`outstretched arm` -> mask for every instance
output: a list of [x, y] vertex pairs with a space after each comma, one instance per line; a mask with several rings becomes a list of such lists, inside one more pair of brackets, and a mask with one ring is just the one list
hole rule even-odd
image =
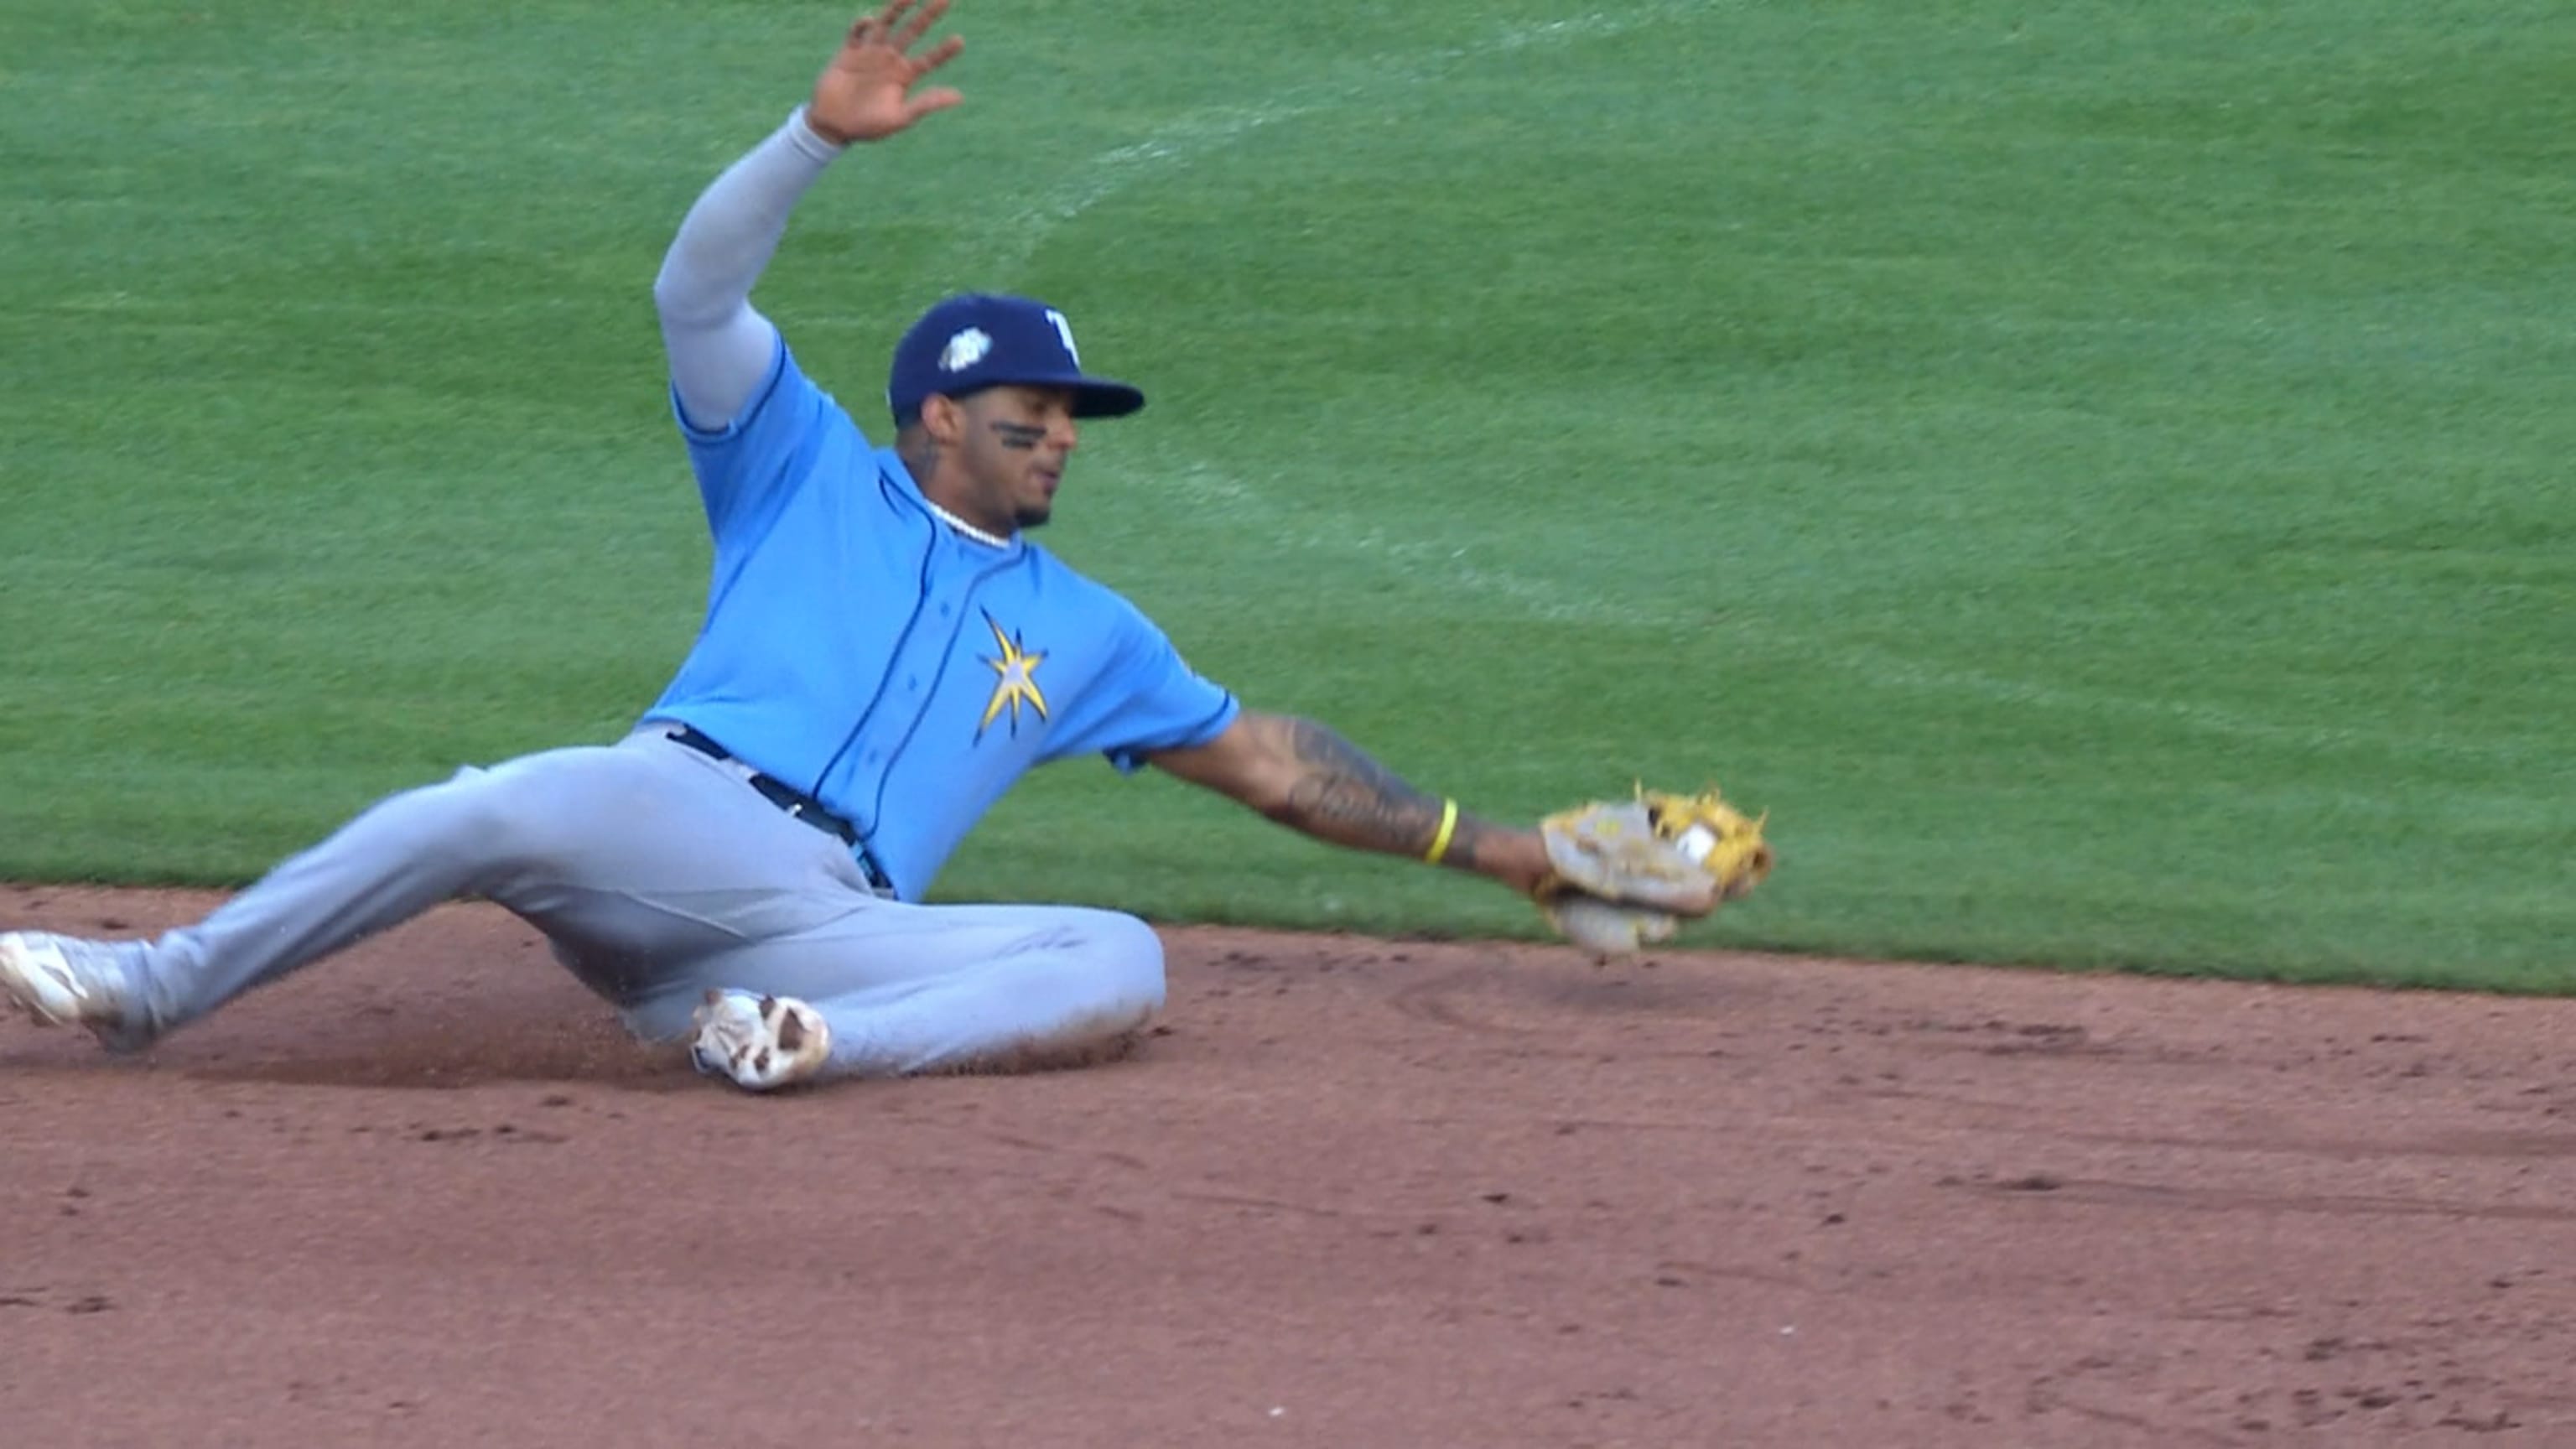
[[737, 417], [771, 366], [779, 334], [773, 324], [749, 304], [749, 292], [783, 236], [790, 210], [838, 151], [808, 130], [801, 116], [793, 117], [725, 171], [695, 202], [667, 253], [653, 289], [673, 385], [682, 415], [699, 429], [720, 430]]
[[1551, 871], [1543, 842], [1535, 831], [1500, 827], [1457, 809], [1455, 803], [1412, 786], [1325, 725], [1302, 718], [1246, 711], [1215, 740], [1194, 748], [1157, 753], [1150, 762], [1176, 776], [1235, 799], [1275, 821], [1326, 842], [1350, 848], [1411, 857], [1482, 874], [1526, 895]]
[[786, 122], [718, 177], [694, 203], [668, 251], [653, 289], [674, 385], [684, 417], [701, 428], [715, 429], [733, 421], [767, 373], [777, 345], [777, 328], [749, 304], [749, 293], [782, 239], [791, 210], [826, 167], [851, 143], [883, 139], [962, 99], [951, 89], [912, 90], [921, 79], [960, 52], [963, 41], [953, 35], [918, 56], [908, 54], [946, 10], [948, 0], [892, 0], [883, 10], [857, 20], [819, 77], [811, 98]]

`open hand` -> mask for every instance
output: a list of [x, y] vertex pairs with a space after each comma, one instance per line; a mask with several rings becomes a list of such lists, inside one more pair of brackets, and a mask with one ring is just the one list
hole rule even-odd
[[837, 53], [819, 76], [807, 112], [806, 121], [820, 137], [835, 144], [876, 140], [900, 132], [925, 115], [959, 104], [963, 97], [953, 88], [939, 87], [913, 93], [918, 82], [962, 51], [963, 38], [949, 36], [916, 57], [909, 53], [948, 9], [948, 0], [891, 0], [881, 11], [862, 17], [851, 28]]

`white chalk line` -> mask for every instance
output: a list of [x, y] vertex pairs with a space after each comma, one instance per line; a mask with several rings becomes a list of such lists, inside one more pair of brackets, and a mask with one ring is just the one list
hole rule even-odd
[[1535, 621], [1594, 624], [1634, 628], [1683, 628], [1688, 621], [1474, 561], [1469, 548], [1453, 542], [1393, 536], [1384, 527], [1337, 520], [1330, 526], [1319, 524], [1296, 510], [1272, 504], [1255, 486], [1203, 463], [1187, 463], [1164, 471], [1142, 486], [1158, 499], [1224, 518], [1228, 531], [1257, 536], [1274, 548], [1358, 559], [1436, 592], [1464, 593], [1517, 605], [1520, 617]]
[[1511, 25], [1476, 41], [1358, 65], [1339, 76], [1295, 86], [1248, 106], [1208, 109], [1174, 118], [1139, 140], [1094, 155], [1052, 192], [1005, 223], [988, 262], [995, 276], [1006, 279], [1018, 274], [1053, 233], [1136, 182], [1198, 161], [1271, 127], [1426, 85], [1481, 60], [1574, 41], [1622, 34], [1663, 20], [1709, 10], [1709, 3], [1661, 3], [1552, 21]]

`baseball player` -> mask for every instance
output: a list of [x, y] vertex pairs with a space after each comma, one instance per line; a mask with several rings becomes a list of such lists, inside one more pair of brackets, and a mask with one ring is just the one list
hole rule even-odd
[[[1085, 421], [1137, 412], [1139, 389], [1086, 371], [1068, 315], [1033, 298], [953, 295], [929, 307], [893, 347], [880, 445], [816, 382], [749, 297], [801, 197], [828, 171], [962, 99], [921, 82], [960, 53], [960, 38], [924, 43], [948, 0], [896, 0], [851, 27], [804, 103], [713, 181], [685, 216], [654, 285], [675, 414], [714, 544], [703, 629], [666, 688], [621, 740], [520, 756], [383, 799], [193, 924], [147, 939], [102, 941], [28, 932], [0, 936], [0, 987], [41, 1022], [83, 1024], [113, 1051], [132, 1052], [260, 987], [453, 898], [497, 902], [542, 932], [561, 961], [644, 1041], [689, 1041], [696, 1066], [756, 1092], [827, 1079], [1036, 1064], [1091, 1054], [1135, 1031], [1164, 1002], [1163, 950], [1152, 928], [1126, 915], [1076, 907], [919, 903], [968, 828], [1028, 769], [1068, 757], [1101, 756], [1125, 773], [1152, 766], [1324, 841], [1475, 872], [1539, 900], [1563, 867], [1539, 831], [1497, 827], [1403, 781], [1321, 723], [1250, 710], [1187, 666], [1164, 633], [1118, 593], [1066, 566], [1027, 536], [1050, 517]], [[1724, 893], [1703, 878], [1663, 905], [1703, 915]]]

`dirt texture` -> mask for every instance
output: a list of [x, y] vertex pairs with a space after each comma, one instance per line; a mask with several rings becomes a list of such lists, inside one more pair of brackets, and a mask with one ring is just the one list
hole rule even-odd
[[[458, 904], [245, 998], [138, 1059], [110, 1060], [84, 1035], [0, 1021], [0, 1439], [22, 1445], [529, 1444], [1884, 1446], [2576, 1443], [2576, 1003], [1679, 953], [1603, 968], [1571, 950], [1170, 930], [1170, 1009], [1136, 1055], [1076, 1072], [846, 1084], [781, 1098], [750, 1098], [631, 1043], [513, 917]], [[0, 888], [0, 921], [100, 935], [151, 932], [211, 906], [211, 895]]]

